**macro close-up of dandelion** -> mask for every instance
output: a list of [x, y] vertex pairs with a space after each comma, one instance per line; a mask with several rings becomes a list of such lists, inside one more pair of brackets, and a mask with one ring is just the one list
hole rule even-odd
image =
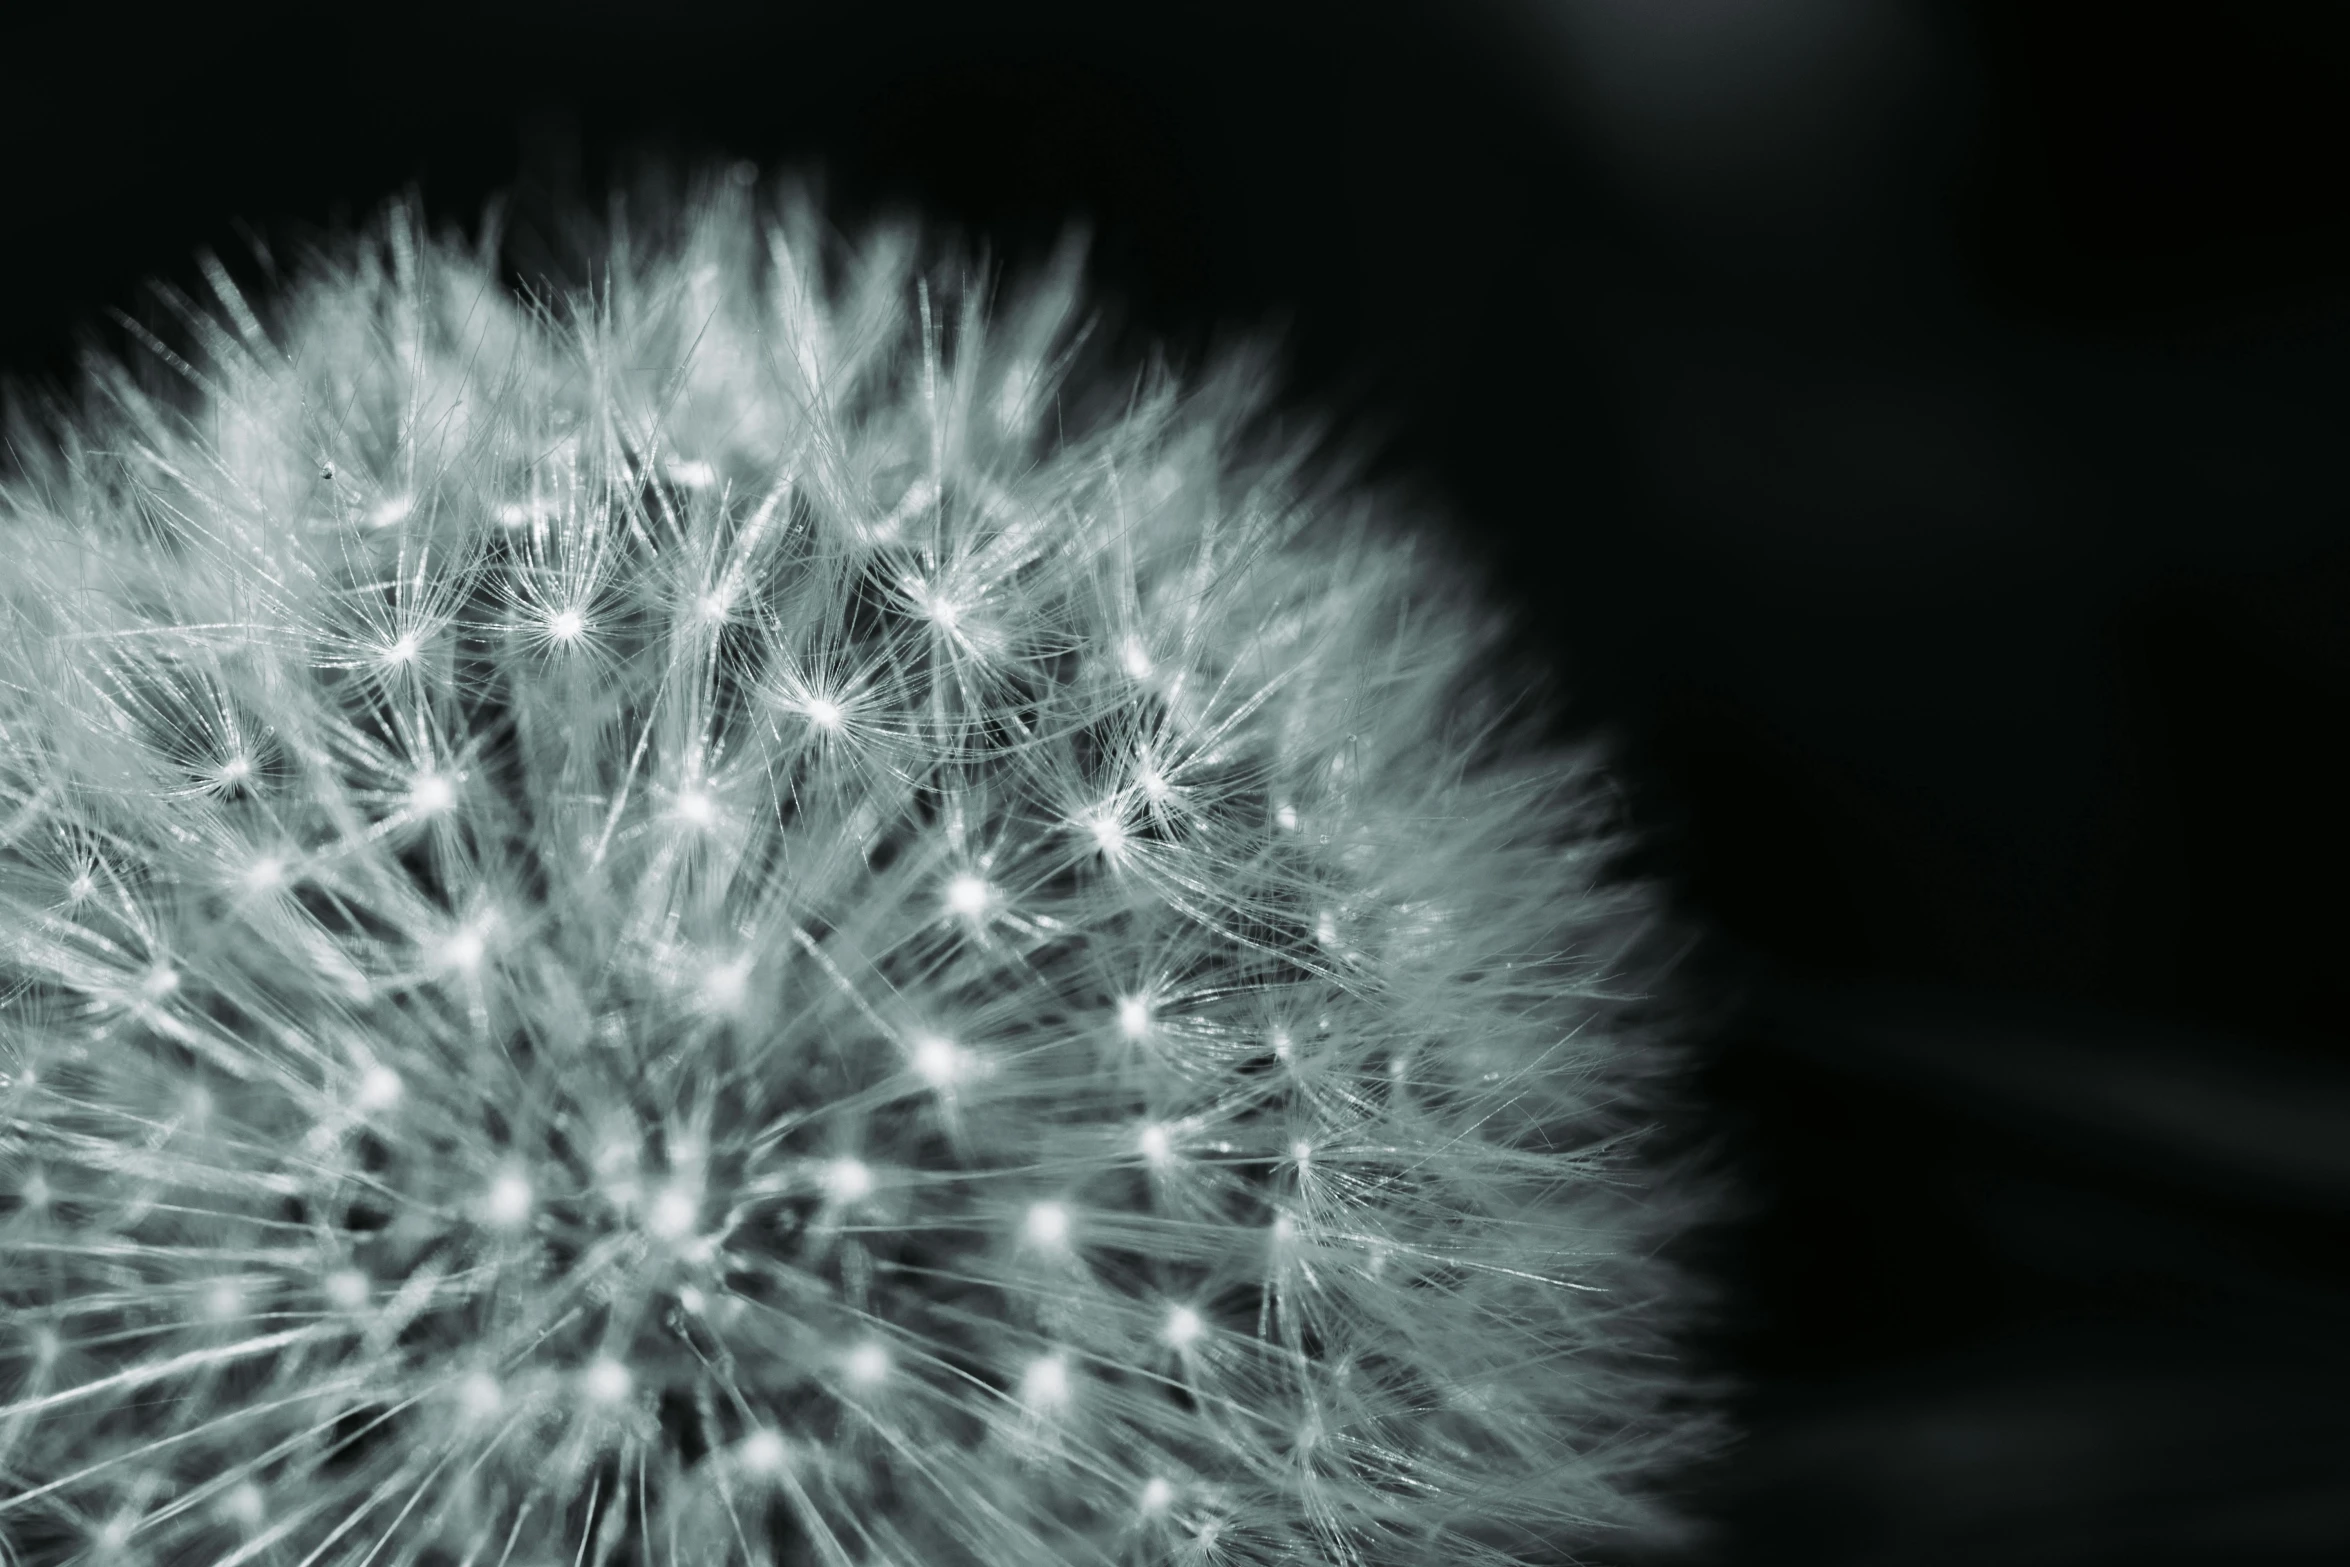
[[153, 377], [99, 363], [80, 399], [15, 431], [0, 513], [0, 1559], [10, 1563], [773, 1563], [850, 1567], [1166, 1563], [1429, 1567], [1580, 1560], [1668, 1527], [1656, 1488], [1695, 1444], [1663, 1248], [1687, 1215], [1645, 1144], [1666, 1064], [1654, 908], [1615, 868], [1618, 827], [1600, 762], [1548, 739], [1469, 575], [1433, 538], [1268, 432], [1260, 371], [1088, 373], [1079, 258], [1004, 278], [900, 225], [840, 239], [805, 202], [713, 180], [672, 230], [619, 228], [587, 288], [511, 288], [489, 254], [399, 208], [254, 299], [215, 264]]

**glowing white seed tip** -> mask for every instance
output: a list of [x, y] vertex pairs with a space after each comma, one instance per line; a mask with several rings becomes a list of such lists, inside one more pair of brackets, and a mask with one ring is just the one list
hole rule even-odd
[[218, 778], [224, 783], [238, 783], [249, 777], [252, 771], [252, 765], [250, 759], [242, 755], [235, 755], [223, 762], [218, 770]]
[[1315, 930], [1316, 938], [1319, 943], [1325, 946], [1335, 945], [1339, 939], [1337, 923], [1333, 915], [1326, 911], [1318, 915]]
[[410, 790], [409, 801], [412, 809], [420, 814], [429, 815], [445, 811], [454, 805], [456, 797], [455, 787], [451, 780], [441, 774], [425, 774], [418, 779]]
[[718, 472], [710, 462], [699, 460], [681, 460], [668, 463], [667, 468], [668, 477], [681, 487], [691, 489], [704, 489], [714, 485]]
[[955, 1081], [962, 1073], [962, 1051], [950, 1041], [936, 1036], [927, 1036], [918, 1041], [913, 1052], [913, 1063], [917, 1072], [934, 1087], [943, 1087]]
[[968, 918], [977, 917], [987, 909], [992, 897], [992, 890], [986, 882], [974, 875], [962, 874], [953, 878], [947, 887], [946, 902], [950, 912]]
[[383, 655], [386, 662], [395, 665], [403, 665], [414, 660], [420, 651], [420, 643], [413, 634], [403, 634], [385, 647]]
[[700, 597], [697, 603], [697, 612], [703, 620], [714, 623], [726, 620], [731, 612], [731, 597], [721, 592], [711, 592]]
[[1040, 1246], [1055, 1247], [1064, 1243], [1069, 1235], [1070, 1219], [1066, 1206], [1056, 1202], [1041, 1202], [1030, 1206], [1024, 1224], [1024, 1233], [1031, 1242]]
[[442, 950], [444, 961], [451, 967], [460, 971], [469, 972], [477, 968], [485, 955], [485, 943], [479, 931], [466, 930], [447, 940]]
[[1163, 801], [1170, 792], [1170, 785], [1159, 771], [1154, 767], [1142, 770], [1138, 776], [1138, 782], [1146, 795], [1154, 801]]
[[1166, 1127], [1155, 1123], [1144, 1126], [1137, 1140], [1141, 1151], [1150, 1164], [1163, 1166], [1171, 1161], [1174, 1153], [1172, 1139]]
[[1138, 1039], [1148, 1031], [1150, 1020], [1148, 1003], [1142, 997], [1126, 997], [1119, 1002], [1117, 1012], [1119, 1028], [1126, 1037]]
[[844, 710], [838, 702], [824, 697], [811, 697], [803, 704], [803, 710], [810, 721], [820, 728], [829, 731], [839, 730], [844, 719]]
[[338, 1308], [347, 1311], [355, 1311], [366, 1304], [371, 1293], [368, 1278], [357, 1269], [341, 1269], [329, 1275], [324, 1284], [325, 1293], [330, 1302]]
[[492, 1182], [485, 1197], [484, 1210], [489, 1222], [500, 1227], [509, 1227], [519, 1224], [530, 1215], [534, 1200], [534, 1193], [528, 1180], [518, 1173], [508, 1172], [500, 1175]]
[[646, 1219], [647, 1228], [656, 1236], [668, 1240], [676, 1240], [692, 1234], [699, 1214], [699, 1202], [694, 1193], [681, 1186], [673, 1185], [663, 1190], [653, 1203]]
[[259, 1524], [267, 1513], [265, 1499], [259, 1487], [250, 1481], [242, 1481], [233, 1488], [221, 1499], [220, 1514], [230, 1521], [249, 1527]]
[[878, 1342], [866, 1342], [855, 1347], [844, 1357], [843, 1368], [849, 1380], [858, 1386], [872, 1386], [884, 1379], [890, 1368], [890, 1358], [885, 1347]]
[[709, 794], [699, 789], [690, 789], [678, 795], [673, 812], [682, 821], [691, 826], [706, 827], [716, 819], [716, 804]]
[[1272, 1237], [1276, 1244], [1287, 1244], [1295, 1239], [1296, 1231], [1295, 1221], [1287, 1215], [1276, 1217], [1271, 1229]]
[[1034, 1409], [1057, 1408], [1067, 1402], [1070, 1394], [1070, 1380], [1066, 1360], [1058, 1355], [1046, 1355], [1031, 1362], [1022, 1379], [1022, 1401]]
[[237, 1283], [228, 1279], [213, 1283], [206, 1291], [203, 1298], [203, 1308], [206, 1315], [216, 1320], [228, 1320], [241, 1315], [244, 1307], [244, 1295]]
[[94, 878], [86, 872], [78, 875], [68, 884], [68, 895], [72, 901], [78, 903], [90, 897], [95, 889]]
[[788, 1455], [783, 1439], [774, 1431], [762, 1428], [751, 1433], [741, 1444], [741, 1463], [746, 1472], [756, 1475], [776, 1475], [784, 1469]]
[[548, 634], [559, 642], [570, 642], [583, 634], [586, 628], [585, 618], [578, 610], [565, 609], [549, 617], [547, 623]]
[[1312, 1149], [1309, 1141], [1300, 1138], [1291, 1145], [1291, 1157], [1302, 1168], [1309, 1164]]
[[1153, 1477], [1142, 1489], [1139, 1502], [1140, 1510], [1147, 1515], [1154, 1515], [1166, 1510], [1173, 1500], [1173, 1487], [1165, 1478]]
[[1125, 641], [1122, 651], [1122, 664], [1128, 675], [1135, 680], [1147, 680], [1153, 672], [1153, 663], [1139, 638], [1130, 637]]
[[402, 1095], [404, 1086], [398, 1074], [387, 1067], [378, 1064], [371, 1066], [361, 1075], [354, 1102], [362, 1111], [376, 1111], [385, 1109], [398, 1102]]
[[476, 1370], [467, 1374], [457, 1389], [460, 1406], [466, 1415], [475, 1419], [483, 1419], [495, 1414], [503, 1407], [504, 1392], [497, 1380], [485, 1371]]
[[1114, 813], [1105, 810], [1092, 817], [1086, 824], [1098, 848], [1104, 855], [1115, 858], [1125, 849], [1129, 836], [1123, 824]]
[[1299, 824], [1299, 817], [1295, 808], [1288, 804], [1283, 804], [1277, 808], [1276, 819], [1278, 826], [1285, 831], [1297, 831]]
[[870, 1194], [874, 1185], [872, 1173], [864, 1163], [853, 1158], [841, 1158], [826, 1166], [822, 1179], [827, 1192], [836, 1203], [855, 1202]]
[[249, 890], [265, 891], [280, 885], [284, 879], [285, 868], [283, 860], [276, 856], [265, 856], [251, 863], [241, 879]]
[[181, 983], [181, 978], [176, 969], [166, 964], [152, 969], [144, 978], [140, 987], [142, 994], [151, 1000], [159, 999], [175, 991]]
[[706, 975], [703, 984], [703, 997], [706, 1004], [718, 1010], [730, 1010], [740, 1005], [745, 996], [752, 962], [745, 958], [714, 966]]
[[699, 1288], [691, 1285], [685, 1285], [677, 1291], [678, 1304], [687, 1312], [694, 1315], [701, 1315], [707, 1307], [707, 1298]]
[[1163, 1332], [1166, 1342], [1179, 1349], [1194, 1342], [1206, 1331], [1204, 1321], [1194, 1308], [1178, 1305], [1170, 1311]]
[[619, 1403], [627, 1398], [633, 1385], [633, 1378], [627, 1367], [612, 1357], [603, 1357], [590, 1364], [583, 1376], [583, 1388], [592, 1402], [607, 1406]]
[[1291, 1059], [1293, 1048], [1292, 1038], [1287, 1030], [1278, 1028], [1272, 1031], [1270, 1042], [1273, 1053], [1277, 1059], [1285, 1062]]
[[383, 500], [372, 511], [370, 519], [374, 526], [381, 527], [392, 526], [405, 519], [413, 511], [414, 499], [407, 495], [396, 495]]

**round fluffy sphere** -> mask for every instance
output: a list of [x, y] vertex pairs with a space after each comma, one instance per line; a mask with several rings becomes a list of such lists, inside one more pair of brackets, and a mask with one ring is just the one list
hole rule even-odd
[[1429, 1564], [1539, 1559], [1649, 1522], [1640, 1481], [1686, 1434], [1656, 1337], [1663, 1214], [1624, 1148], [1654, 1055], [1628, 1018], [1641, 900], [1609, 883], [1591, 766], [1526, 744], [1476, 674], [1490, 622], [1428, 557], [1285, 462], [1245, 460], [1246, 383], [1066, 385], [1077, 297], [1065, 263], [990, 321], [971, 273], [925, 272], [909, 235], [829, 246], [807, 211], [721, 186], [670, 241], [615, 246], [596, 289], [532, 305], [398, 214], [258, 317], [218, 270], [171, 400], [101, 367], [88, 408], [28, 438], [0, 504], [0, 1258], [0, 1533], [18, 1561], [445, 1564], [756, 1561], [845, 1567], [1139, 1563]]

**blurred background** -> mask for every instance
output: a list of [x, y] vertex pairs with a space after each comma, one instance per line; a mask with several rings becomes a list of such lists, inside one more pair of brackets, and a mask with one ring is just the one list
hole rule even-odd
[[195, 281], [199, 246], [253, 276], [256, 237], [283, 256], [414, 186], [435, 220], [472, 226], [493, 190], [511, 189], [509, 260], [528, 273], [561, 249], [553, 214], [654, 157], [811, 171], [840, 220], [919, 206], [1019, 263], [1085, 220], [1117, 344], [1197, 365], [1221, 341], [1278, 332], [1292, 392], [1370, 442], [1380, 476], [1443, 503], [1571, 697], [1568, 723], [1616, 744], [1649, 870], [1707, 935], [1690, 969], [1713, 1005], [1694, 1085], [1747, 1209], [1690, 1249], [1719, 1295], [1697, 1353], [1728, 1382], [1744, 1438], [1687, 1488], [1711, 1534], [1691, 1560], [1815, 1564], [2286, 1564], [2350, 1558], [2350, 835], [2342, 731], [2350, 685], [2350, 7], [1922, 0], [1426, 0], [831, 5], [403, 0], [397, 7], [17, 8], [0, 27], [0, 367], [20, 382], [61, 381], [112, 308], [161, 319], [143, 280]]

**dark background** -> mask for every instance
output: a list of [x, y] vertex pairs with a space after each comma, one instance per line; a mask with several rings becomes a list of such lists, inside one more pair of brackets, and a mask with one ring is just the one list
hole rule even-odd
[[2350, 837], [2340, 731], [2350, 679], [2344, 418], [2350, 392], [2350, 7], [1966, 4], [1921, 0], [1499, 0], [1358, 4], [480, 4], [391, 6], [190, 8], [166, 20], [90, 6], [0, 25], [0, 367], [33, 381], [69, 375], [77, 339], [209, 245], [249, 272], [254, 231], [280, 246], [359, 220], [411, 183], [437, 218], [471, 224], [492, 190], [516, 185], [513, 259], [526, 270], [557, 249], [547, 214], [654, 155], [816, 170], [840, 220], [915, 204], [1023, 259], [1083, 216], [1123, 344], [1192, 362], [1239, 331], [1280, 329], [1296, 393], [1378, 439], [1380, 472], [1446, 501], [1573, 692], [1575, 721], [1615, 737], [1654, 869], [1710, 934], [1691, 972], [1723, 1002], [1696, 1084], [1752, 1210], [1693, 1251], [1722, 1297], [1701, 1353], [1733, 1379], [1744, 1442], [1690, 1487], [1719, 1562], [2269, 1564], [2350, 1560]]

